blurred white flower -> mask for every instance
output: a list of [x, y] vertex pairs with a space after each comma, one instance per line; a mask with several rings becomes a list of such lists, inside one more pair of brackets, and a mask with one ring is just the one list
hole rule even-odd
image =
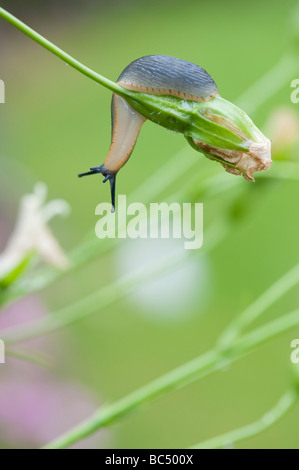
[[37, 183], [32, 194], [26, 195], [21, 199], [19, 211], [15, 228], [10, 238], [4, 251], [0, 256], [0, 284], [7, 286], [23, 271], [33, 256], [37, 255], [47, 263], [64, 270], [68, 265], [68, 260], [57, 241], [52, 234], [47, 224], [56, 215], [68, 215], [70, 211], [70, 207], [66, 201], [62, 200], [53, 200], [46, 204], [47, 189], [46, 185], [42, 183]]
[[151, 280], [146, 280], [140, 285], [136, 285], [131, 295], [131, 299], [136, 305], [138, 313], [142, 314], [155, 323], [183, 322], [193, 315], [197, 315], [204, 310], [210, 295], [210, 277], [209, 260], [203, 255], [195, 257], [190, 257], [181, 240], [173, 239], [126, 239], [119, 247], [116, 253], [116, 266], [121, 277], [135, 272], [149, 269], [153, 264], [166, 262], [172, 257], [181, 256], [182, 260], [178, 265], [167, 271], [154, 276]]

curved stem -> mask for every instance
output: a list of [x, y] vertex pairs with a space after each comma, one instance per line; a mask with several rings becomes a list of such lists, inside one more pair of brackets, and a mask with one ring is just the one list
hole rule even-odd
[[116, 84], [112, 81], [95, 72], [91, 69], [87, 67], [61, 49], [38, 33], [14, 16], [1, 7], [0, 9], [0, 18], [2, 18], [43, 47], [65, 62], [84, 75], [107, 88], [111, 91], [123, 96], [134, 96], [134, 94]]
[[298, 392], [292, 388], [282, 396], [277, 404], [259, 420], [251, 424], [215, 437], [190, 447], [192, 449], [215, 449], [231, 447], [235, 443], [248, 438], [258, 435], [268, 429], [280, 420], [295, 404], [298, 398]]
[[299, 324], [299, 310], [296, 310], [260, 328], [238, 340], [229, 348], [221, 350], [214, 349], [153, 381], [149, 384], [137, 390], [113, 404], [100, 409], [91, 417], [79, 425], [75, 427], [45, 447], [47, 449], [60, 449], [68, 447], [92, 434], [102, 427], [109, 425], [129, 412], [135, 409], [142, 404], [151, 401], [156, 397], [160, 396], [169, 391], [185, 385], [196, 379], [200, 378], [218, 370], [222, 365], [224, 361], [233, 362], [266, 341], [293, 328]]

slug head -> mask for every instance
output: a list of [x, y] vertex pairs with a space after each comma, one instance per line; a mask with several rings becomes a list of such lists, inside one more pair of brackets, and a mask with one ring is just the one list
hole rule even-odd
[[104, 176], [103, 184], [104, 183], [105, 183], [109, 180], [110, 184], [111, 196], [111, 201], [112, 207], [111, 212], [115, 212], [115, 187], [116, 173], [110, 172], [104, 165], [100, 165], [100, 166], [90, 168], [90, 171], [83, 173], [79, 174], [78, 177], [89, 176], [89, 175], [100, 174]]

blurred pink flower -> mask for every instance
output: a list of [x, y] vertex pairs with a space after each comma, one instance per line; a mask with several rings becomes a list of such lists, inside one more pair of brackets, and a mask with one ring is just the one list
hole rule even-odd
[[[84, 388], [75, 383], [59, 380], [48, 372], [41, 369], [37, 372], [30, 373], [16, 373], [8, 380], [0, 380], [0, 410], [1, 432], [3, 438], [14, 447], [38, 447], [43, 446], [82, 421], [95, 411], [96, 407], [90, 393]], [[97, 448], [101, 442], [100, 436], [94, 435], [86, 441], [77, 444], [75, 448]]]
[[[5, 365], [0, 365], [0, 421], [1, 425], [0, 440], [5, 445], [17, 448], [35, 448], [43, 446], [82, 421], [92, 414], [100, 405], [100, 398], [95, 399], [87, 388], [71, 380], [66, 380], [50, 370], [45, 370], [33, 364], [7, 356]], [[5, 309], [0, 316], [0, 331], [24, 323], [30, 322], [48, 314], [40, 300], [35, 296], [30, 296], [19, 301]], [[22, 348], [47, 354], [51, 359], [51, 363], [59, 364], [65, 347], [56, 338], [51, 336], [32, 340], [22, 343]], [[75, 448], [102, 448], [107, 438], [107, 432], [101, 431], [90, 438], [77, 444]]]
[[266, 124], [267, 132], [271, 139], [272, 145], [272, 153], [277, 158], [286, 158], [286, 154], [290, 152], [298, 142], [299, 134], [299, 115], [293, 108], [282, 106], [273, 111]]

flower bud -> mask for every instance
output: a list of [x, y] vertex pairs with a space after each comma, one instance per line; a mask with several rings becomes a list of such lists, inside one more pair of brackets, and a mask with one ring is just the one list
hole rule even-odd
[[233, 104], [217, 96], [215, 99], [210, 102], [206, 103], [206, 109], [202, 110], [202, 115], [211, 122], [217, 124], [223, 129], [227, 129], [240, 139], [244, 147], [239, 149], [230, 149], [230, 142], [224, 143], [220, 146], [207, 143], [193, 138], [193, 146], [204, 153], [209, 158], [220, 162], [227, 172], [237, 175], [242, 175], [247, 181], [254, 181], [254, 173], [259, 171], [268, 170], [272, 164], [271, 155], [271, 143], [253, 123], [247, 115]]
[[226, 171], [238, 175], [242, 175], [247, 181], [254, 181], [254, 173], [260, 171], [269, 169], [272, 163], [271, 156], [271, 143], [254, 124], [244, 111], [218, 95], [207, 101], [195, 101], [183, 100], [173, 96], [148, 95], [139, 92], [134, 100], [126, 98], [131, 105], [144, 116], [154, 122], [173, 131], [182, 133], [193, 148], [201, 152], [210, 159], [220, 162]]

